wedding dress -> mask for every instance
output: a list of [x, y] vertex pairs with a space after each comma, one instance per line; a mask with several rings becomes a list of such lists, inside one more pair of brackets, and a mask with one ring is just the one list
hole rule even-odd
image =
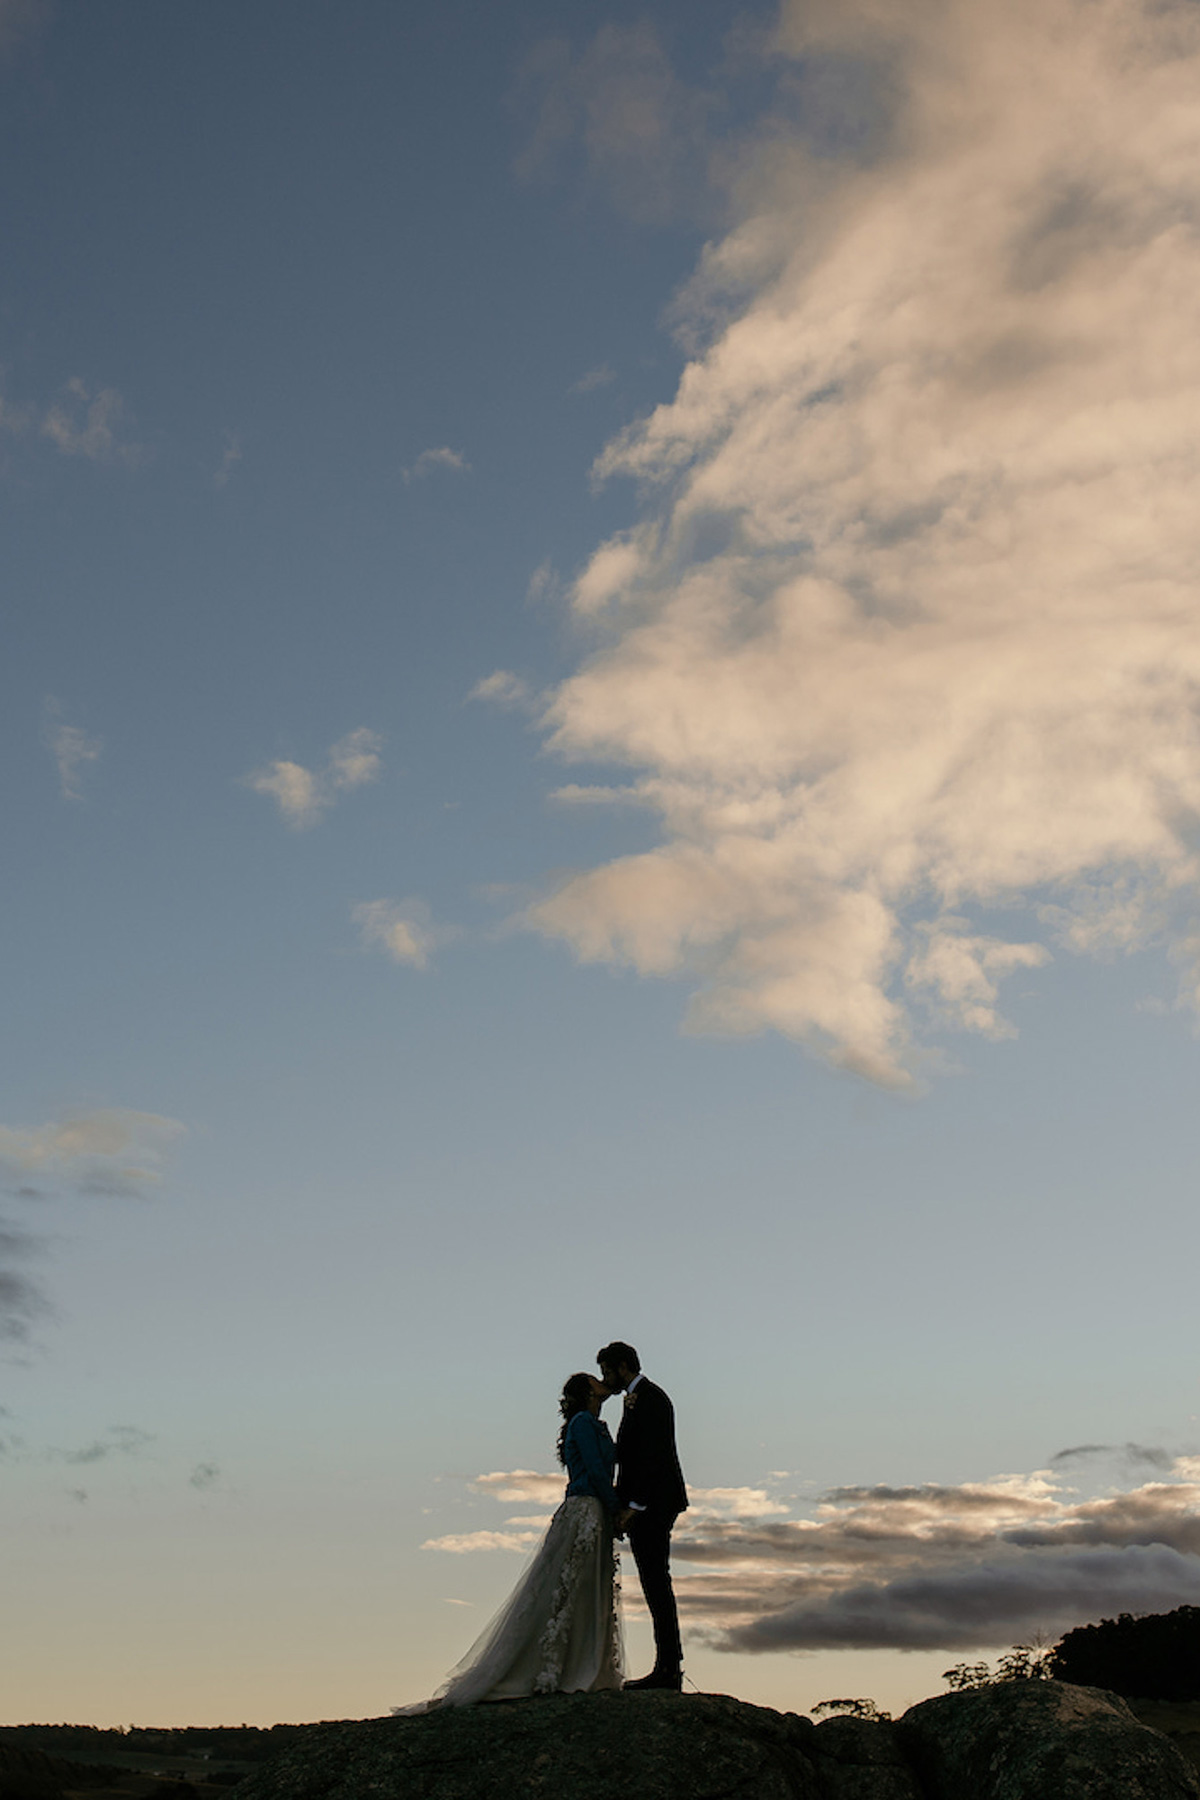
[[566, 1498], [553, 1516], [546, 1535], [513, 1592], [438, 1693], [441, 1705], [457, 1706], [558, 1692], [590, 1692], [621, 1687], [623, 1662], [619, 1615], [619, 1590], [611, 1515], [599, 1499], [584, 1493]]
[[612, 1484], [615, 1450], [610, 1436], [594, 1408], [577, 1412], [568, 1420], [559, 1447], [569, 1478], [566, 1496], [552, 1517], [547, 1532], [508, 1599], [431, 1701], [392, 1709], [397, 1714], [418, 1714], [438, 1705], [463, 1706], [541, 1694], [591, 1692], [621, 1687], [623, 1664], [614, 1526], [617, 1498]]

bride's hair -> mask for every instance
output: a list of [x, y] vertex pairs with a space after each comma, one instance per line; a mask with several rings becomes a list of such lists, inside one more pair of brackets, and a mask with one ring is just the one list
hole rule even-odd
[[592, 1377], [585, 1373], [578, 1373], [569, 1377], [563, 1387], [559, 1405], [563, 1420], [557, 1442], [557, 1452], [559, 1463], [565, 1465], [565, 1438], [567, 1428], [571, 1420], [577, 1413], [588, 1409], [593, 1390]]

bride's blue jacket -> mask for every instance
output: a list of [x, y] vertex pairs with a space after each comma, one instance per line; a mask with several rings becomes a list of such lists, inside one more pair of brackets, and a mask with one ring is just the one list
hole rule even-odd
[[587, 1411], [579, 1411], [571, 1418], [566, 1429], [563, 1450], [568, 1477], [566, 1496], [593, 1495], [612, 1511], [617, 1511], [618, 1503], [612, 1479], [615, 1463], [615, 1447], [606, 1424]]

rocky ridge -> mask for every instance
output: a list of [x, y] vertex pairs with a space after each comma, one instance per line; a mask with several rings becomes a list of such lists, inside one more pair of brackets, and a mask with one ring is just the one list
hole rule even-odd
[[1169, 1740], [1147, 1727], [1115, 1695], [1056, 1682], [1007, 1682], [923, 1701], [895, 1722], [837, 1717], [820, 1722], [751, 1705], [723, 1695], [645, 1693], [562, 1696], [315, 1727], [292, 1747], [232, 1790], [239, 1800], [532, 1800], [872, 1800], [1200, 1800], [1200, 1781]]

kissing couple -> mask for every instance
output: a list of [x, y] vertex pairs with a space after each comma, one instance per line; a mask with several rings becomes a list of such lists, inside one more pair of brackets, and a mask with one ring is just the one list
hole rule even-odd
[[[630, 1344], [615, 1340], [598, 1352], [599, 1379], [584, 1372], [570, 1376], [562, 1388], [558, 1457], [567, 1475], [566, 1493], [531, 1561], [509, 1598], [438, 1693], [440, 1704], [458, 1706], [551, 1693], [592, 1692], [615, 1688], [681, 1690], [682, 1650], [669, 1564], [671, 1530], [688, 1501], [676, 1446], [673, 1405], [665, 1392], [642, 1373], [638, 1354]], [[656, 1655], [653, 1671], [639, 1680], [623, 1683], [615, 1538], [627, 1537], [653, 1624]], [[599, 1413], [605, 1400], [620, 1392], [625, 1396], [615, 1445]]]

